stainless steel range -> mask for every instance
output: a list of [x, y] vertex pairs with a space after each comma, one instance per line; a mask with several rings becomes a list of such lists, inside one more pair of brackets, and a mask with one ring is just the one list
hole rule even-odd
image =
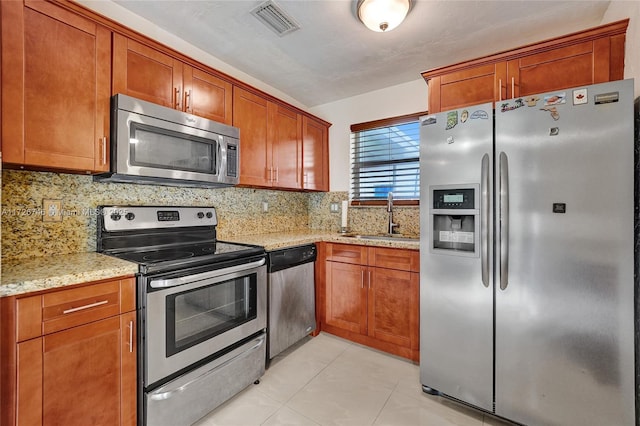
[[138, 288], [139, 324], [139, 401], [140, 423], [155, 426], [190, 425], [247, 386], [260, 378], [265, 371], [266, 281], [265, 251], [262, 247], [219, 241], [216, 236], [217, 217], [214, 207], [101, 206], [98, 217], [98, 251], [139, 264]]

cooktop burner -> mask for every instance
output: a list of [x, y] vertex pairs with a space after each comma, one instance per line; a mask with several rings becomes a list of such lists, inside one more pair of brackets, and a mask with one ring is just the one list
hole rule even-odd
[[98, 217], [98, 251], [110, 255], [139, 264], [141, 274], [159, 271], [171, 271], [194, 266], [207, 265], [265, 255], [264, 247], [216, 240], [217, 218], [213, 207], [175, 207], [113, 206], [101, 208], [101, 213]]

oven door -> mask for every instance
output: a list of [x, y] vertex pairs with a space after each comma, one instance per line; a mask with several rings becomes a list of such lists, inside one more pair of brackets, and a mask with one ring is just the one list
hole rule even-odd
[[180, 276], [170, 275], [149, 277], [146, 284], [144, 348], [145, 354], [144, 384], [147, 389], [196, 363], [213, 357], [217, 353], [266, 328], [266, 267], [264, 258], [258, 260], [254, 258], [251, 262], [215, 270]]

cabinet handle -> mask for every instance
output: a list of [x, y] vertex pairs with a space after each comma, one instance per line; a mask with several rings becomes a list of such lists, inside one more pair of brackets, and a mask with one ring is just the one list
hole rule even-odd
[[511, 88], [511, 98], [514, 99], [515, 97], [515, 88], [514, 77], [512, 77]]
[[368, 271], [368, 288], [370, 291], [371, 287], [371, 271]]
[[306, 187], [307, 187], [308, 181], [308, 175], [307, 173], [303, 173], [303, 186]]
[[190, 112], [190, 103], [191, 93], [191, 89], [187, 92], [186, 90], [184, 94], [185, 104], [185, 110], [186, 112]]
[[269, 172], [270, 176], [269, 178], [269, 182], [273, 182], [273, 167], [269, 167]]
[[364, 286], [364, 270], [361, 270], [361, 287], [363, 290]]
[[133, 321], [130, 321], [129, 324], [129, 352], [132, 353], [133, 351]]
[[503, 80], [499, 79], [499, 101], [502, 101], [502, 81]]
[[180, 100], [181, 94], [180, 89], [179, 87], [175, 87], [174, 90], [174, 109], [181, 109], [180, 106]]
[[79, 311], [84, 310], [103, 305], [108, 303], [108, 300], [104, 300], [102, 301], [101, 301], [86, 305], [75, 308], [68, 309], [63, 311], [63, 314], [67, 314]]
[[275, 182], [278, 183], [279, 181], [279, 167], [276, 167], [275, 170]]
[[107, 163], [107, 137], [102, 137], [104, 138], [101, 138], [102, 157], [101, 162], [102, 165], [106, 165]]

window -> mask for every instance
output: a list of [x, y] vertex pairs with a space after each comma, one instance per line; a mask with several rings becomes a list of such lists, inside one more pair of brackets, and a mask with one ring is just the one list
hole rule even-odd
[[394, 201], [398, 204], [418, 204], [420, 194], [419, 165], [420, 134], [419, 127], [419, 118], [427, 112], [413, 114], [365, 123], [351, 125], [351, 169], [350, 198], [353, 205], [373, 205], [386, 203], [388, 192], [393, 192]]

